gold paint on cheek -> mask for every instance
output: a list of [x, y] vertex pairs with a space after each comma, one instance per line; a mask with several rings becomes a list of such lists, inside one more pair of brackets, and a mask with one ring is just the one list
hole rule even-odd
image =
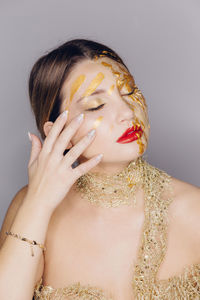
[[147, 136], [145, 132], [146, 131], [143, 132], [145, 139], [147, 145], [148, 138], [147, 140]]
[[141, 154], [141, 156], [144, 152], [144, 145], [141, 141], [141, 139], [139, 139], [138, 138], [137, 143], [139, 146], [139, 154]]
[[100, 124], [103, 118], [103, 116], [101, 116], [97, 118], [94, 122], [93, 128], [97, 128]]
[[97, 75], [92, 81], [88, 87], [83, 95], [83, 97], [86, 97], [93, 93], [100, 84], [104, 78], [105, 77], [103, 73], [101, 72], [100, 71]]
[[145, 147], [145, 145], [141, 140], [143, 135], [145, 136], [146, 142], [147, 144], [147, 139], [144, 129], [146, 129], [142, 126], [143, 125], [145, 124], [141, 121], [142, 124], [142, 125], [140, 124], [139, 120], [136, 116], [135, 122], [136, 123], [132, 125], [134, 125], [141, 126], [143, 130], [143, 133], [141, 137], [140, 138], [140, 134], [138, 133], [135, 134], [139, 137], [138, 138], [136, 141], [139, 146], [139, 154], [141, 154], [142, 155], [144, 151]]
[[114, 126], [113, 123], [110, 127], [111, 132]]
[[71, 87], [70, 100], [70, 104], [72, 100], [74, 95], [80, 87], [84, 81], [86, 77], [85, 75], [80, 75], [73, 83]]
[[142, 120], [141, 121], [142, 128], [144, 131], [145, 126]]

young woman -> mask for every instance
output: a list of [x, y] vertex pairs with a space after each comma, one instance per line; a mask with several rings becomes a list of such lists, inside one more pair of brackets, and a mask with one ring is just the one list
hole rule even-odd
[[36, 123], [44, 144], [35, 134], [29, 134], [32, 144], [31, 154], [28, 166], [29, 183], [16, 194], [7, 212], [1, 231], [0, 268], [0, 298], [17, 300], [38, 299], [113, 299], [117, 300], [150, 299], [200, 299], [200, 191], [198, 187], [177, 179], [149, 164], [143, 157], [148, 145], [150, 128], [146, 101], [127, 67], [117, 53], [104, 45], [88, 40], [76, 39], [67, 42], [40, 58], [32, 68], [29, 80], [29, 90], [31, 106], [35, 115]]

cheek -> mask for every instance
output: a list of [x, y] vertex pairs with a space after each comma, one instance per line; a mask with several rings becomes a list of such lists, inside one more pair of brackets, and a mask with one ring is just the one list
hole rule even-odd
[[143, 109], [137, 102], [135, 105], [134, 113], [135, 111], [135, 119], [136, 123], [138, 122], [141, 126], [144, 132], [143, 138], [145, 139], [141, 139], [146, 143], [148, 142], [149, 136], [150, 126], [149, 121], [147, 108]]
[[89, 132], [90, 130], [95, 129], [96, 129], [96, 134], [98, 137], [98, 133], [101, 132], [105, 132], [106, 129], [104, 127], [105, 122], [104, 121], [104, 116], [100, 115], [99, 116], [92, 118], [94, 119], [89, 119], [88, 116], [85, 116], [85, 120], [83, 122], [80, 126], [80, 127], [72, 138], [71, 140], [73, 144], [75, 144]]
[[93, 123], [93, 126], [91, 126], [95, 129], [97, 129], [99, 127], [103, 120], [103, 116], [98, 116], [100, 117], [97, 117]]
[[149, 121], [148, 116], [148, 112], [146, 107], [144, 110], [141, 106], [136, 103], [134, 106], [134, 110], [133, 110], [136, 117], [137, 118], [142, 121], [143, 124], [144, 122], [145, 127], [148, 126]]
[[110, 131], [112, 131], [114, 127], [114, 124], [110, 125]]

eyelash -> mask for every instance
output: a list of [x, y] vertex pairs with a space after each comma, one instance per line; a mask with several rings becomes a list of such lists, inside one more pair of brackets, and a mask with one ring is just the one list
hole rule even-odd
[[99, 105], [99, 106], [95, 108], [87, 109], [87, 111], [92, 111], [100, 109], [100, 107], [102, 107], [106, 104], [103, 104]]
[[[105, 104], [102, 104], [97, 107], [88, 109], [85, 111], [92, 111], [101, 109]], [[127, 94], [122, 95], [124, 96], [128, 96], [133, 94], [134, 93], [134, 89], [133, 91]]]

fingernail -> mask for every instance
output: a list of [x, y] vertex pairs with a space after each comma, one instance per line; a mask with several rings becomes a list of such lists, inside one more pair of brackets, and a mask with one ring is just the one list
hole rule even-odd
[[87, 134], [89, 138], [92, 138], [94, 135], [96, 130], [94, 129], [92, 129], [92, 130], [87, 133], [89, 134]]
[[68, 114], [68, 110], [65, 110], [65, 111], [61, 113], [61, 116], [62, 118], [67, 117]]
[[84, 114], [82, 113], [77, 117], [77, 121], [80, 122], [83, 120]]
[[100, 155], [96, 156], [95, 160], [100, 161], [103, 156], [103, 154], [98, 154]]
[[29, 131], [28, 132], [28, 136], [30, 141], [32, 141], [32, 138]]

